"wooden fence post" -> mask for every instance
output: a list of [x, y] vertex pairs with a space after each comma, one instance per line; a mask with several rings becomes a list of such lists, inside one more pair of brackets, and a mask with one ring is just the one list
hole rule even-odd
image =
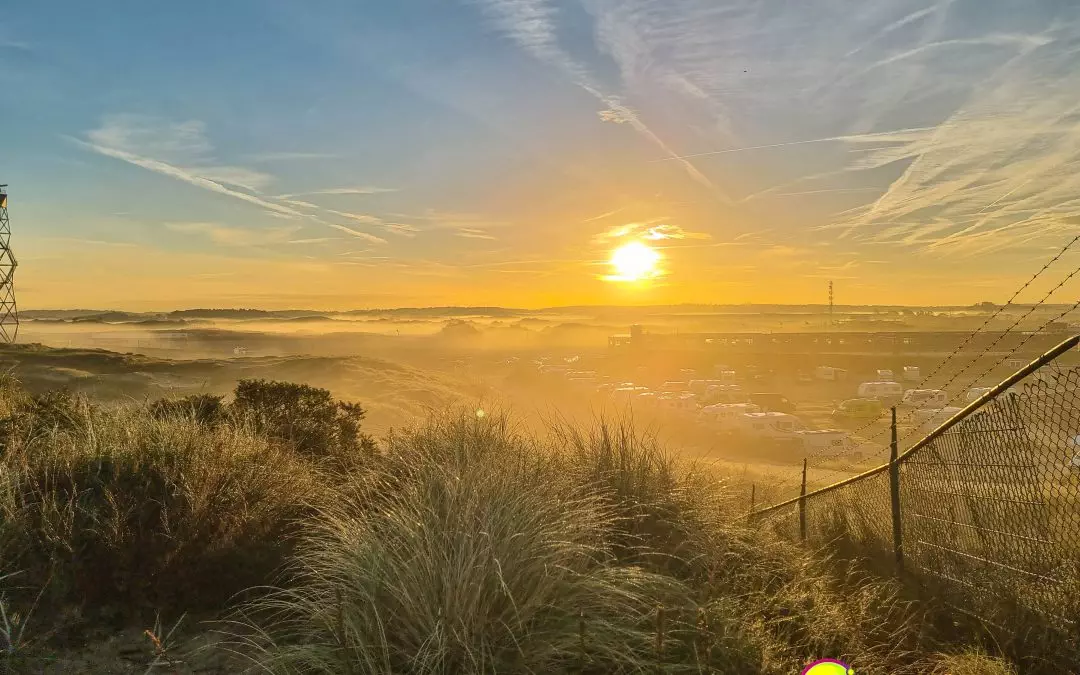
[[807, 534], [806, 511], [806, 500], [805, 500], [807, 484], [807, 458], [804, 458], [802, 473], [799, 507], [800, 529], [801, 542], [805, 542]]
[[897, 574], [903, 573], [902, 520], [900, 497], [900, 485], [898, 453], [898, 440], [896, 414], [896, 407], [891, 408], [891, 438], [889, 471], [890, 483], [893, 541], [893, 545]]

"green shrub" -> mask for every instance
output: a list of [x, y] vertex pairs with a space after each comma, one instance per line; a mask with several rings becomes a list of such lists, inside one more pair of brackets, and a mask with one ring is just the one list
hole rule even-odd
[[289, 445], [302, 455], [313, 457], [354, 458], [359, 454], [372, 452], [375, 447], [374, 441], [359, 429], [365, 413], [360, 404], [335, 401], [329, 391], [302, 384], [261, 380], [240, 380], [235, 389], [232, 411], [240, 420], [250, 420], [257, 432]]
[[150, 406], [150, 414], [157, 419], [162, 419], [170, 417], [190, 418], [201, 424], [208, 425], [215, 425], [226, 421], [228, 409], [224, 402], [224, 397], [208, 394], [195, 394], [178, 399], [160, 399], [153, 402]]

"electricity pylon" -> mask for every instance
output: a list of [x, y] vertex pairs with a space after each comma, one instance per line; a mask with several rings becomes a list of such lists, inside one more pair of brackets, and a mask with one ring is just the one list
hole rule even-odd
[[17, 337], [19, 322], [14, 287], [14, 274], [17, 266], [17, 262], [10, 248], [10, 228], [7, 204], [6, 184], [0, 184], [0, 342], [13, 343]]

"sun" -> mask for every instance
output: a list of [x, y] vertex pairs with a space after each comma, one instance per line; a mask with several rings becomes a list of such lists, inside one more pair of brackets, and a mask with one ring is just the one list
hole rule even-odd
[[636, 241], [621, 246], [613, 251], [609, 263], [614, 270], [614, 274], [605, 278], [615, 281], [639, 281], [659, 276], [658, 264], [661, 257], [659, 253], [644, 243]]

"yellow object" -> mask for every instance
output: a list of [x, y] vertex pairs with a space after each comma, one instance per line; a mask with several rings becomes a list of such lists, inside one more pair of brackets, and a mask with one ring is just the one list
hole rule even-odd
[[803, 671], [803, 675], [854, 675], [854, 670], [849, 668], [844, 664], [838, 661], [832, 660], [824, 660], [813, 664]]

